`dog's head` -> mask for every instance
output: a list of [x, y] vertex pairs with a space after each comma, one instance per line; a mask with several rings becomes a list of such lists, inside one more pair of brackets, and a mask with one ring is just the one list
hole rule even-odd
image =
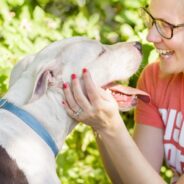
[[[135, 96], [138, 95], [138, 97], [147, 96], [147, 94], [141, 91], [137, 90], [128, 89], [119, 85], [115, 85], [115, 82], [119, 80], [126, 80], [137, 71], [142, 59], [141, 46], [136, 42], [126, 43], [128, 42], [113, 44], [115, 45], [104, 45], [97, 41], [81, 37], [72, 37], [74, 38], [65, 39], [61, 41], [56, 42], [48, 46], [35, 55], [31, 62], [22, 73], [21, 78], [25, 76], [28, 80], [26, 81], [26, 85], [30, 87], [31, 85], [31, 90], [24, 92], [24, 96], [26, 96], [23, 103], [27, 103], [29, 101], [33, 101], [36, 99], [41, 97], [46, 92], [50, 85], [58, 85], [58, 82], [69, 82], [70, 80], [71, 73], [75, 73], [80, 76], [83, 68], [88, 68], [91, 74], [93, 79], [97, 85], [112, 91], [115, 98], [118, 102], [121, 110], [125, 111], [135, 104]], [[14, 83], [15, 86], [20, 78], [19, 74], [16, 80], [13, 76]], [[18, 66], [13, 71], [14, 77], [17, 71]], [[121, 104], [126, 104], [126, 107], [125, 107]], [[129, 96], [125, 98], [125, 94]], [[129, 99], [130, 103], [125, 99]], [[142, 98], [147, 100], [149, 98]], [[133, 97], [129, 97], [133, 95]]]

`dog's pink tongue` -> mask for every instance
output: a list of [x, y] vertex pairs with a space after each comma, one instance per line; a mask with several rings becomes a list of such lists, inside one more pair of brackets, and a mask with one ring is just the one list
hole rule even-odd
[[[117, 85], [112, 84], [104, 87], [107, 88], [113, 92], [115, 92], [114, 97], [117, 99], [115, 100], [121, 101], [123, 97], [124, 98], [127, 98], [128, 101], [128, 98], [131, 98], [131, 96], [138, 96], [136, 97], [147, 103], [151, 102], [150, 101], [150, 95], [147, 93], [141, 90], [131, 87], [127, 86]], [[120, 94], [124, 94], [125, 95], [120, 95]], [[119, 92], [119, 96], [118, 94]]]

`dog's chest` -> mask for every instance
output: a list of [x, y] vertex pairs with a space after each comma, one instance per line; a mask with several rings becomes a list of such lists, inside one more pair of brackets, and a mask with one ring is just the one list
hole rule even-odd
[[0, 148], [0, 179], [1, 183], [15, 183], [24, 184], [28, 184], [28, 183], [27, 179], [22, 170], [19, 169], [17, 165], [16, 161], [11, 158], [6, 151], [1, 145]]
[[[0, 112], [0, 144], [1, 148], [3, 148], [6, 153], [7, 158], [9, 158], [9, 162], [11, 162], [11, 159], [15, 161], [16, 165], [16, 169], [22, 171], [23, 175], [27, 178], [29, 184], [40, 184], [49, 182], [55, 184], [59, 184], [56, 174], [55, 165], [55, 159], [51, 150], [49, 149], [47, 144], [31, 129], [18, 118], [13, 114], [1, 109]], [[12, 166], [10, 163], [10, 169]], [[3, 169], [3, 166], [0, 168]]]

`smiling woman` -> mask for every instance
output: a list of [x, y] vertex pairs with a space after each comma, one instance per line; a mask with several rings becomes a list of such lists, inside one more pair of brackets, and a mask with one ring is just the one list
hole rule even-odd
[[[165, 29], [169, 30], [170, 29], [170, 40], [165, 37], [169, 36], [169, 35], [164, 35], [163, 37], [163, 30], [161, 35], [161, 29], [156, 25], [158, 24], [153, 25], [150, 29], [149, 33], [147, 37], [148, 41], [153, 42], [160, 55], [160, 65], [162, 72], [167, 73], [176, 73], [181, 72], [184, 70], [183, 59], [184, 47], [181, 46], [184, 40], [184, 27], [183, 12], [181, 9], [181, 4], [177, 3], [176, 2], [176, 7], [173, 11], [173, 3], [170, 1], [166, 4], [155, 1], [154, 3], [150, 4], [149, 8], [150, 14], [152, 17], [156, 17], [163, 20], [168, 23], [169, 23], [168, 26], [164, 27], [164, 31]], [[160, 12], [160, 7], [157, 6], [164, 6], [165, 8], [161, 11]], [[156, 35], [158, 32], [161, 36], [160, 38]], [[166, 38], [161, 41], [162, 37]], [[170, 13], [172, 10], [172, 14]], [[172, 15], [174, 14], [175, 16]], [[169, 32], [168, 30], [167, 33]]]
[[[184, 104], [182, 101], [183, 97], [184, 63], [184, 22], [183, 15], [184, 9], [183, 5], [184, 1], [182, 0], [176, 2], [172, 0], [166, 1], [152, 0], [148, 8], [143, 10], [144, 16], [145, 14], [144, 20], [146, 20], [149, 31], [147, 37], [148, 41], [153, 43], [159, 55], [158, 62], [150, 65], [145, 68], [138, 82], [138, 88], [144, 90], [150, 94], [152, 99], [149, 105], [144, 104], [140, 101], [138, 104], [135, 116], [136, 123], [135, 136], [135, 140], [144, 155], [151, 164], [158, 172], [163, 159], [163, 155], [165, 155], [165, 160], [170, 167], [172, 168], [174, 175], [172, 183], [183, 183], [184, 177], [180, 177], [183, 173], [183, 160], [181, 159], [183, 156], [183, 134], [184, 130], [183, 121], [184, 116], [183, 112]], [[148, 136], [147, 145], [151, 144], [153, 154], [145, 148], [144, 141], [145, 136], [140, 134], [142, 131], [142, 126], [146, 125], [156, 128], [157, 132], [152, 133], [151, 127], [149, 130], [150, 136]], [[157, 134], [154, 144], [148, 141]], [[158, 156], [153, 156], [157, 153]]]

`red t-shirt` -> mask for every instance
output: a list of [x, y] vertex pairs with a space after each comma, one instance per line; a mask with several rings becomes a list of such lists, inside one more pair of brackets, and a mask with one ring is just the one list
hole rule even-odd
[[167, 163], [174, 171], [176, 175], [180, 175], [180, 174], [184, 173], [184, 73], [169, 75], [165, 76], [161, 75], [159, 68], [159, 62], [157, 62], [147, 66], [142, 73], [139, 79], [138, 84], [138, 88], [143, 90], [150, 94], [151, 100], [149, 104], [142, 102], [144, 101], [138, 100], [137, 107], [135, 111], [135, 122], [160, 128], [164, 130], [164, 141], [165, 159]]

